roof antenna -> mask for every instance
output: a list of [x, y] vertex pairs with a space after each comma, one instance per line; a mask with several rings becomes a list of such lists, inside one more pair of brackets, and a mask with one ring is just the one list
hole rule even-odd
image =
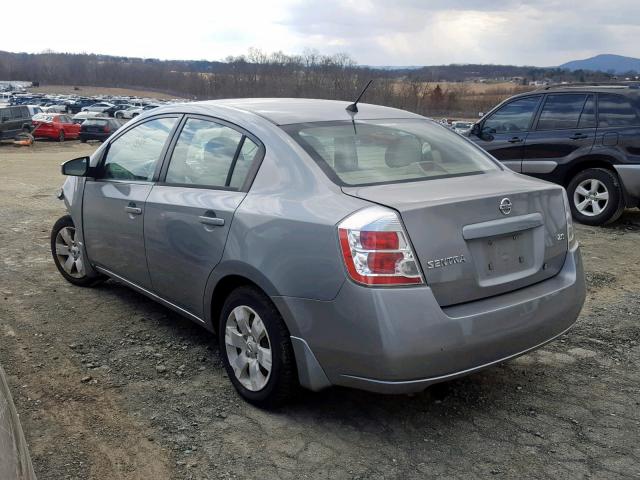
[[366, 91], [369, 87], [373, 80], [374, 79], [371, 79], [362, 90], [355, 101], [355, 102], [347, 106], [346, 109], [349, 112], [353, 113], [357, 113], [358, 111], [357, 105]]

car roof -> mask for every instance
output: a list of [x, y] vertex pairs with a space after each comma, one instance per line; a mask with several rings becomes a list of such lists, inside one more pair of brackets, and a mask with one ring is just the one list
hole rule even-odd
[[556, 86], [548, 86], [516, 95], [510, 98], [527, 96], [537, 94], [576, 93], [612, 93], [630, 96], [636, 98], [640, 96], [640, 88], [635, 86], [621, 85], [560, 85]]
[[[247, 98], [243, 99], [230, 99], [195, 102], [179, 105], [187, 111], [190, 106], [195, 107], [200, 111], [209, 107], [222, 107], [256, 114], [278, 125], [313, 122], [344, 120], [351, 121], [351, 115], [345, 108], [353, 102], [330, 100], [293, 98]], [[425, 119], [422, 116], [398, 109], [363, 103], [358, 103], [358, 111], [355, 115], [356, 119], [362, 120], [387, 119], [409, 119], [414, 118]]]

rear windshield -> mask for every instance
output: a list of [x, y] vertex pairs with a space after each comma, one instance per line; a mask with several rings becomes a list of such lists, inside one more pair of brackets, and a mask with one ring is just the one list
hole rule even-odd
[[87, 119], [84, 123], [84, 125], [89, 126], [105, 126], [108, 124], [108, 120], [91, 119]]
[[288, 125], [283, 127], [314, 159], [333, 181], [340, 185], [357, 186], [422, 180], [482, 173], [500, 168], [483, 151], [454, 132], [426, 120], [376, 120], [323, 122]]

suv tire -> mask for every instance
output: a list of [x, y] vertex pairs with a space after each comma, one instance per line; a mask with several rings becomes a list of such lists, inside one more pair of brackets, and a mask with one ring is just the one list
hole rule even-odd
[[77, 286], [92, 287], [97, 285], [105, 281], [107, 277], [103, 275], [92, 277], [87, 276], [82, 266], [78, 267], [78, 259], [81, 261], [80, 265], [85, 261], [75, 242], [75, 226], [70, 215], [65, 215], [57, 220], [52, 229], [50, 242], [52, 255], [56, 266], [63, 277], [69, 282]]
[[239, 394], [250, 403], [262, 408], [277, 408], [291, 399], [297, 391], [299, 385], [294, 354], [289, 332], [280, 314], [268, 297], [254, 286], [243, 286], [232, 291], [225, 301], [219, 320], [218, 337], [221, 356], [228, 375]]
[[596, 226], [603, 225], [613, 222], [621, 216], [625, 206], [620, 183], [616, 174], [609, 170], [602, 168], [591, 168], [580, 172], [574, 176], [568, 186], [567, 191], [573, 217], [577, 221], [583, 224]]

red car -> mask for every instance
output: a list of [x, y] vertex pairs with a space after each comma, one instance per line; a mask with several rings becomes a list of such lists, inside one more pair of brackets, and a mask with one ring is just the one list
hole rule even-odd
[[44, 113], [33, 116], [32, 123], [33, 128], [31, 133], [34, 137], [41, 138], [41, 137], [53, 139], [62, 142], [66, 139], [76, 139], [79, 137], [81, 126], [73, 123], [72, 119], [68, 115], [60, 114], [53, 114]]

